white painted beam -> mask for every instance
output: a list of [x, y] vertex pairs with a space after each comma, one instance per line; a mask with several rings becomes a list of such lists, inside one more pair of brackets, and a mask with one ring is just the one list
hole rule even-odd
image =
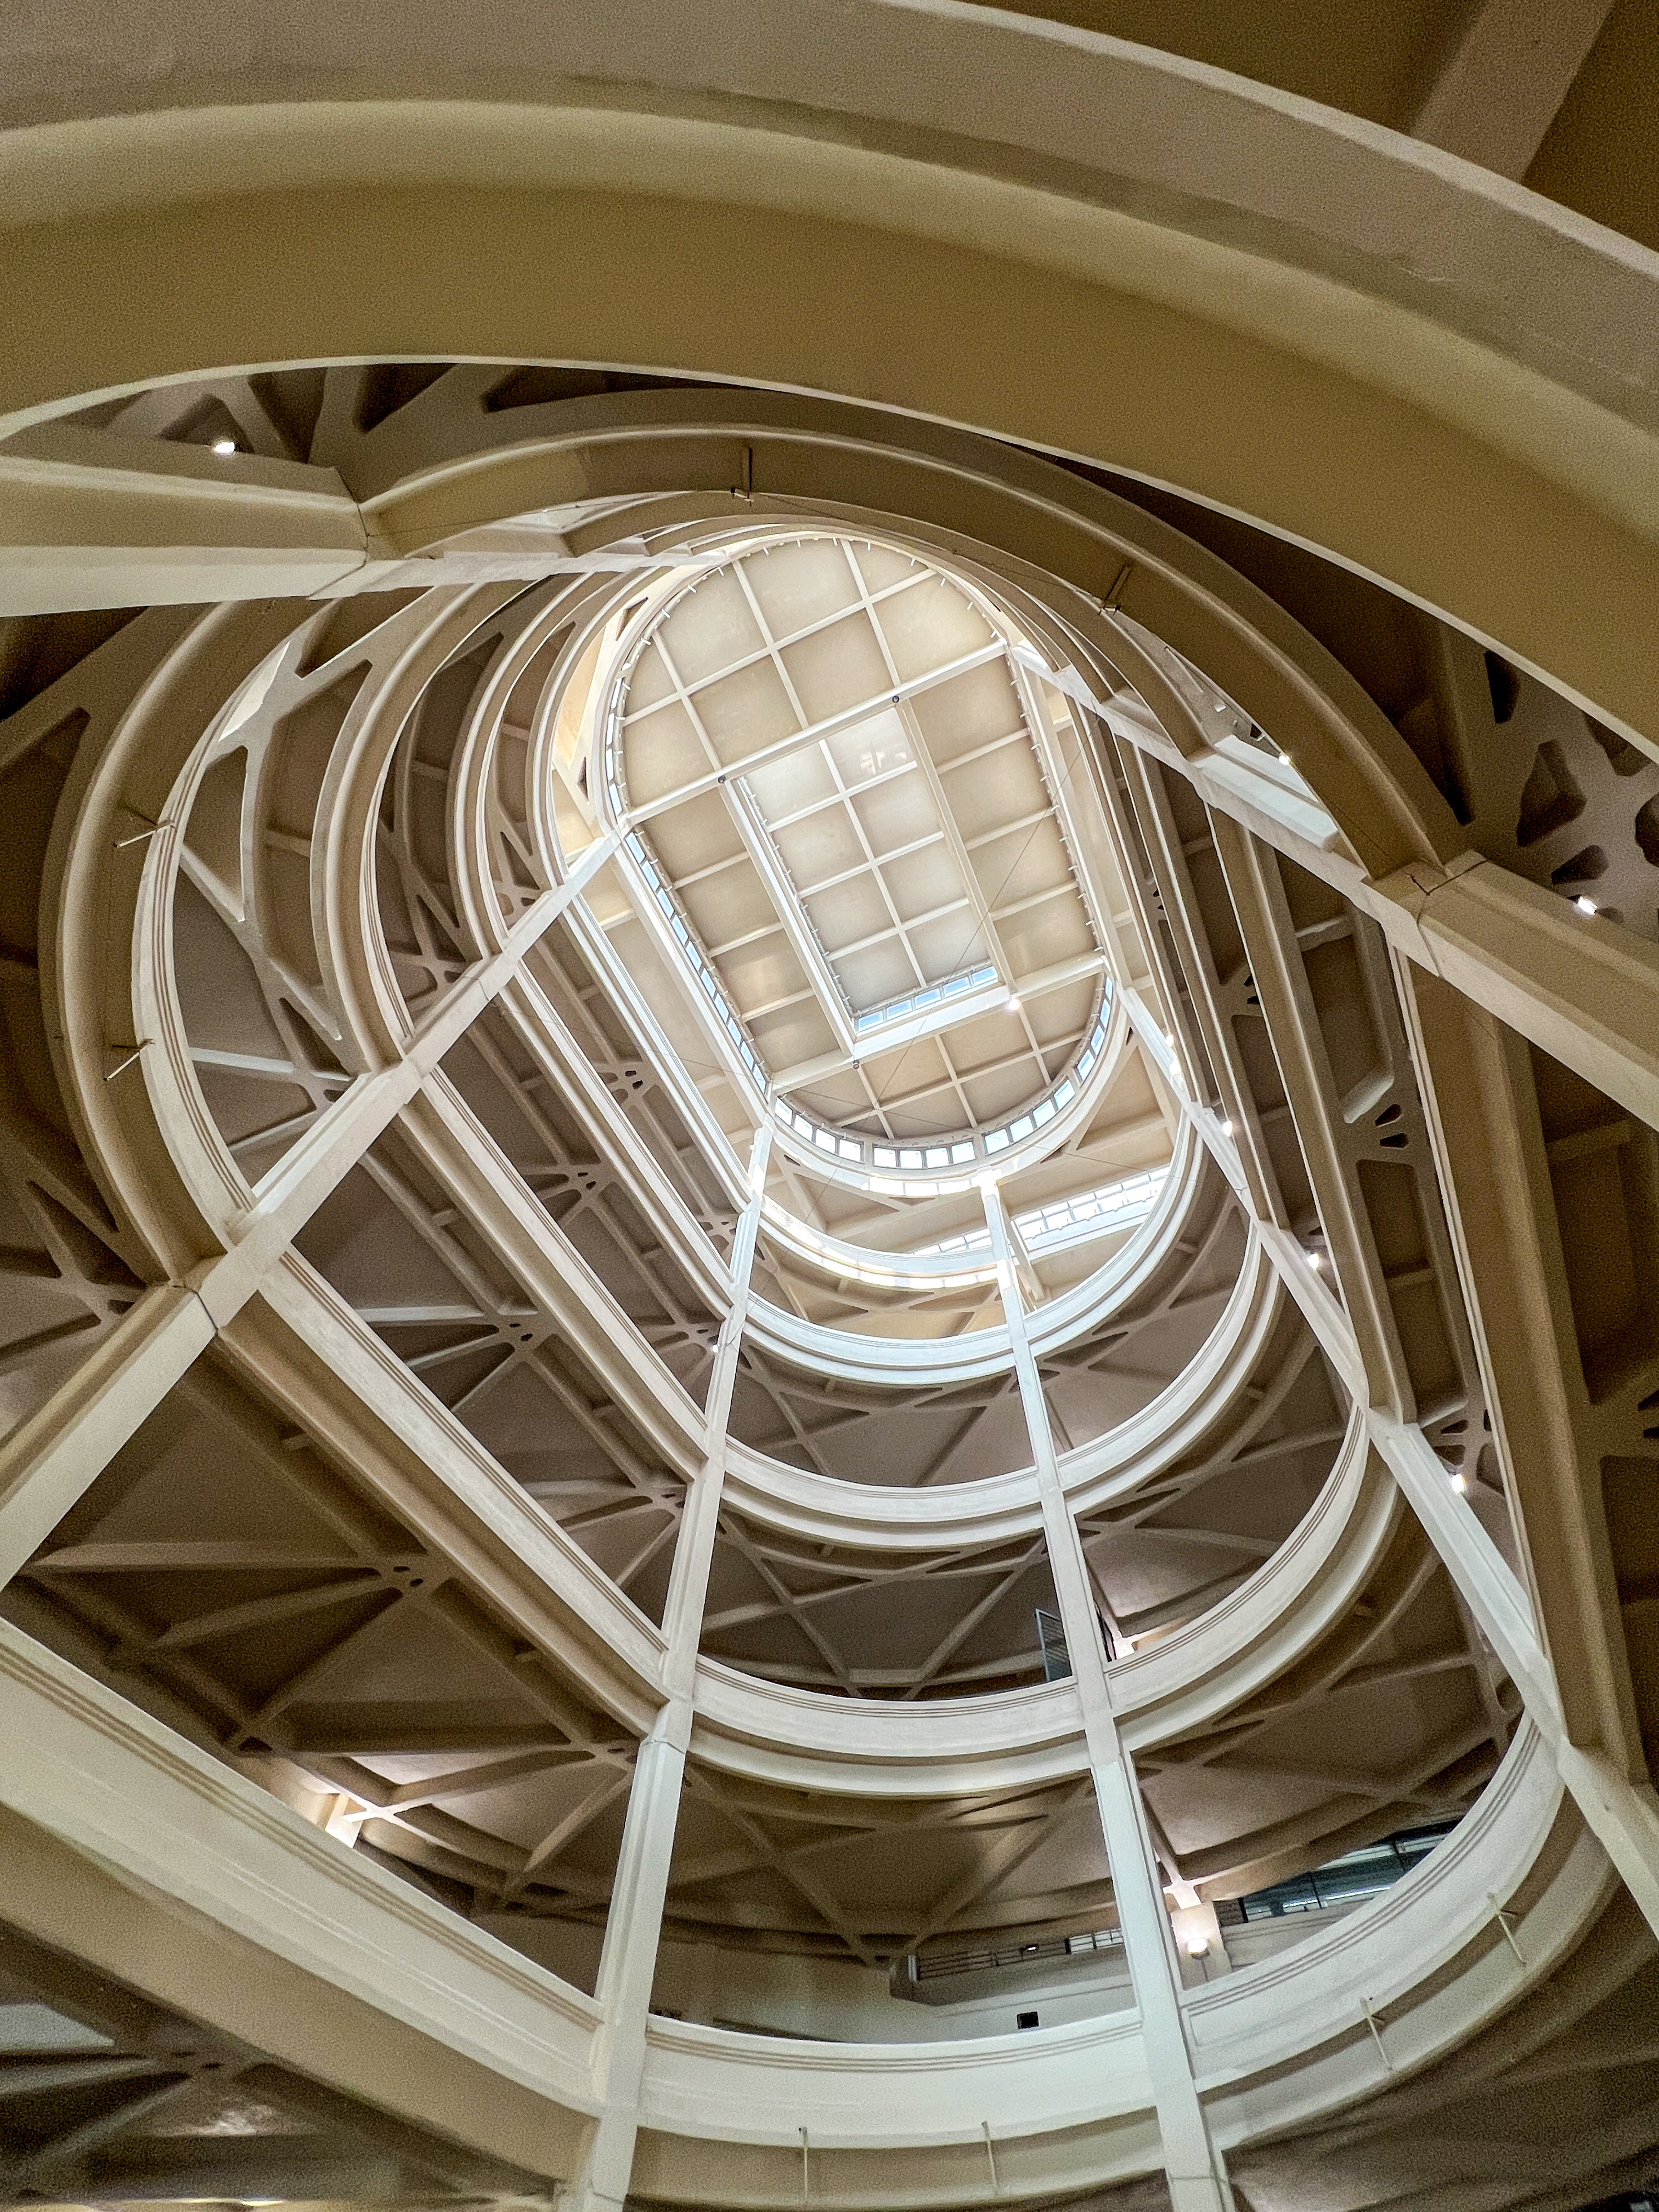
[[52, 424], [25, 432], [0, 452], [0, 617], [155, 604], [203, 603], [265, 596], [302, 597], [335, 586], [363, 567], [370, 551], [362, 515], [334, 471], [284, 459], [240, 453], [222, 458], [207, 448]]
[[580, 554], [558, 530], [521, 525], [473, 529], [434, 552], [400, 553], [384, 543], [333, 469], [249, 451], [221, 455], [204, 447], [63, 423], [25, 429], [0, 449], [0, 617], [112, 607], [221, 603], [264, 598], [336, 598], [362, 591], [533, 580], [559, 574], [629, 571], [654, 565], [644, 547], [625, 542]]
[[283, 1266], [292, 1239], [427, 1078], [458, 1037], [515, 972], [525, 952], [568, 907], [615, 846], [608, 838], [591, 849], [564, 884], [544, 894], [517, 923], [503, 950], [461, 978], [428, 1018], [404, 1060], [355, 1081], [333, 1108], [314, 1123], [266, 1183], [235, 1244], [194, 1270], [188, 1282], [150, 1289], [86, 1362], [0, 1449], [0, 1585], [10, 1579], [211, 1340]]
[[1483, 0], [1419, 110], [1412, 126], [1412, 135], [1517, 182], [1524, 177], [1611, 11], [1612, 0]]
[[146, 1291], [57, 1393], [7, 1439], [0, 1453], [0, 1584], [9, 1582], [212, 1339], [216, 1326], [203, 1299], [182, 1285], [161, 1285]]
[[[1541, 1632], [1532, 1601], [1415, 1422], [1389, 1406], [1411, 1405], [1373, 1236], [1350, 1201], [1342, 1170], [1339, 1106], [1310, 1003], [1261, 865], [1264, 817], [1211, 785], [1212, 826], [1349, 1309], [1336, 1303], [1293, 1237], [1257, 1215], [1255, 1225], [1285, 1283], [1366, 1413], [1370, 1437], [1552, 1750], [1565, 1782], [1650, 1924], [1659, 1930], [1659, 1797], [1641, 1772], [1621, 1634], [1593, 1558], [1595, 1502], [1578, 1477], [1558, 1354], [1547, 1322], [1528, 1316], [1528, 1238], [1515, 1235], [1523, 1212], [1531, 1219], [1512, 1097], [1495, 1095], [1492, 998], [1503, 1019], [1523, 1014], [1592, 1069], [1614, 1074], [1656, 1118], [1659, 1085], [1645, 1079], [1644, 1062], [1659, 1064], [1648, 983], [1659, 991], [1659, 958], [1626, 931], [1576, 915], [1565, 902], [1483, 860], [1420, 886], [1416, 871], [1382, 887], [1339, 880], [1338, 887], [1395, 928], [1397, 967], [1407, 986], [1410, 1054], [1427, 1100], [1440, 1188], [1452, 1217], [1460, 1287], [1478, 1323], [1486, 1305], [1502, 1304], [1503, 1326], [1484, 1331], [1482, 1370], [1512, 1493], [1521, 1504], [1540, 1595]], [[1182, 1102], [1248, 1211], [1255, 1212], [1237, 1150], [1208, 1109]], [[1265, 839], [1330, 881], [1333, 872], [1280, 828]], [[1205, 787], [1201, 769], [1159, 745], [1146, 747]], [[1595, 960], [1573, 961], [1583, 922]], [[1489, 1231], [1478, 1253], [1468, 1242], [1472, 1222]], [[1177, 886], [1164, 883], [1165, 902], [1180, 902]], [[1414, 987], [1412, 962], [1430, 972]]]
[[1114, 701], [1109, 717], [1113, 733], [1187, 775], [1213, 812], [1223, 813], [1340, 892], [1377, 921], [1392, 946], [1446, 981], [1653, 1127], [1659, 1127], [1659, 947], [1471, 851], [1444, 866], [1421, 861], [1378, 879], [1368, 876], [1344, 850], [1337, 826], [1316, 799], [1285, 787], [1264, 756], [1261, 768], [1205, 750], [1186, 756], [1146, 716], [1129, 715]]
[[7, 1835], [7, 1914], [222, 2032], [240, 2037], [315, 2078], [556, 2177], [570, 2172], [592, 2103], [588, 2064], [602, 2017], [595, 2002], [345, 1847], [258, 1785], [8, 1624], [0, 1624], [0, 1813]]

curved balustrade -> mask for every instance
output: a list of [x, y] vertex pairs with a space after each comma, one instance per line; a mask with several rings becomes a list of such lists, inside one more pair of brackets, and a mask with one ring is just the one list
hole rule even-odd
[[[1560, 1781], [1537, 1737], [1523, 1730], [1492, 1784], [1453, 1835], [1391, 1889], [1286, 1952], [1183, 1996], [1204, 2092], [1226, 2134], [1238, 2139], [1261, 2124], [1246, 2100], [1263, 2096], [1304, 2124], [1340, 2108], [1364, 2090], [1436, 2060], [1536, 1980], [1603, 1909], [1608, 1890], [1603, 1860], [1563, 1803]], [[712, 2136], [728, 2188], [761, 2203], [782, 2203], [799, 2183], [801, 2130], [816, 2153], [814, 2194], [830, 2203], [859, 2203], [873, 2152], [884, 2160], [888, 2189], [921, 2204], [949, 2204], [960, 2179], [928, 2156], [938, 2145], [1030, 2142], [1045, 2172], [1076, 2186], [1145, 2172], [1157, 2159], [1131, 2123], [1152, 2101], [1136, 2015], [1117, 2013], [1080, 2023], [962, 2043], [815, 2043], [652, 2021], [643, 2096], [652, 2185], [682, 2201], [716, 2203]], [[1380, 2051], [1357, 1991], [1376, 1990], [1388, 2019]], [[1509, 1909], [1513, 1945], [1497, 1916]]]
[[[935, 1340], [888, 1339], [814, 1323], [759, 1297], [751, 1302], [749, 1332], [761, 1348], [791, 1364], [868, 1386], [902, 1380], [918, 1384], [975, 1380], [1007, 1367], [1011, 1357], [1006, 1325], [1000, 1324], [957, 1337]], [[1058, 1349], [1105, 1322], [1138, 1293], [1167, 1257], [1209, 1167], [1208, 1158], [1186, 1122], [1176, 1133], [1173, 1156], [1155, 1206], [1122, 1246], [1088, 1277], [1032, 1310], [1029, 1324], [1033, 1349], [1040, 1353]]]

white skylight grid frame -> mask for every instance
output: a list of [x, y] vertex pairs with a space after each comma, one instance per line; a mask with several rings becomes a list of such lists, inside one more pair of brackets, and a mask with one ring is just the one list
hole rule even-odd
[[[772, 821], [746, 770], [727, 782], [741, 790], [769, 845], [773, 863], [793, 886], [795, 879], [778, 843], [779, 836], [811, 814], [836, 809], [864, 858], [854, 875], [866, 877], [886, 910], [890, 926], [878, 939], [894, 939], [916, 981], [873, 1009], [858, 1009], [836, 958], [823, 947], [813, 905], [827, 887], [821, 884], [795, 893], [799, 916], [814, 946], [822, 949], [823, 973], [846, 1022], [842, 1049], [854, 1059], [856, 1042], [882, 1026], [905, 1021], [918, 1035], [950, 1018], [940, 985], [957, 983], [953, 975], [931, 981], [915, 933], [932, 917], [905, 913], [895, 897], [888, 868], [897, 854], [876, 850], [858, 801], [878, 787], [914, 774], [927, 791], [936, 822], [935, 837], [950, 852], [953, 844], [951, 820], [910, 706], [910, 684], [939, 681], [951, 661], [906, 678], [894, 661], [883, 611], [890, 601], [934, 580], [945, 582], [973, 609], [990, 636], [969, 658], [1007, 656], [1007, 641], [976, 597], [933, 564], [908, 555], [915, 576], [872, 593], [848, 541], [831, 535], [855, 597], [811, 628], [831, 629], [860, 615], [892, 689], [866, 702], [870, 711], [842, 729], [821, 731], [809, 748], [815, 750], [830, 788], [807, 808]], [[891, 766], [852, 774], [838, 743], [890, 714], [897, 720], [906, 757]], [[807, 632], [777, 637], [742, 563], [734, 572], [782, 686], [803, 721], [803, 734], [812, 725], [784, 656]], [[981, 908], [970, 866], [957, 850], [961, 903], [971, 913]], [[993, 926], [982, 910], [977, 917], [995, 963]], [[998, 983], [1000, 971], [993, 963], [981, 982]]]
[[[621, 761], [622, 708], [629, 680], [641, 653], [683, 592], [694, 588], [703, 574], [763, 550], [769, 539], [721, 548], [699, 562], [690, 579], [682, 571], [637, 606], [629, 638], [609, 672], [595, 671], [607, 694], [599, 746], [603, 790], [615, 824], [624, 832], [619, 848], [638, 872], [687, 972], [705, 997], [749, 1084], [772, 1110], [780, 1130], [809, 1146], [820, 1164], [857, 1170], [875, 1187], [903, 1192], [907, 1186], [888, 1178], [902, 1175], [949, 1176], [994, 1156], [1006, 1168], [1008, 1151], [1052, 1123], [1074, 1103], [1104, 1048], [1114, 1005], [1113, 979], [1103, 972], [1101, 999], [1091, 1034], [1075, 1062], [1044, 1097], [998, 1129], [959, 1134], [915, 1146], [878, 1144], [823, 1125], [794, 1109], [778, 1093], [701, 945], [700, 939], [641, 829], [630, 823]], [[876, 1036], [919, 1020], [929, 1028], [945, 1008], [1003, 983], [994, 965], [981, 963], [872, 1011], [878, 1022], [858, 1034]], [[968, 594], [996, 631], [1005, 657], [1013, 650], [996, 617], [970, 589]], [[866, 617], [876, 604], [913, 585], [902, 584], [861, 595]], [[1075, 875], [1076, 860], [1063, 813], [1056, 805], [1054, 815]], [[934, 564], [906, 549], [896, 548], [927, 572]], [[1054, 803], [1052, 780], [1040, 759], [1039, 774]], [[935, 1182], [927, 1188], [944, 1191], [953, 1185]]]
[[988, 963], [957, 973], [939, 983], [918, 989], [855, 1016], [855, 1032], [860, 1038], [882, 1027], [894, 1024], [976, 989], [994, 985], [1000, 980], [996, 966]]

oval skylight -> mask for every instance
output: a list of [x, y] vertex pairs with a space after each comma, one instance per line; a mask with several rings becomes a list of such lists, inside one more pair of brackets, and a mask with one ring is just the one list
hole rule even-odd
[[830, 1164], [890, 1176], [970, 1170], [1048, 1126], [1079, 1097], [1103, 1049], [1112, 1006], [1103, 928], [1075, 862], [1081, 740], [1035, 652], [980, 592], [898, 548], [822, 532], [764, 540], [694, 574], [647, 613], [627, 644], [606, 721], [603, 778], [611, 810], [665, 930], [752, 1085], [770, 1097], [779, 1125]]

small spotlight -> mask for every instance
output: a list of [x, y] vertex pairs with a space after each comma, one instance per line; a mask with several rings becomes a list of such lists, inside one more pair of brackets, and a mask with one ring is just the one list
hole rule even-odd
[[1289, 753], [1281, 750], [1279, 756], [1281, 764], [1287, 765], [1292, 765], [1291, 757]]
[[1223, 1120], [1220, 1124], [1221, 1133], [1226, 1137], [1230, 1139], [1235, 1134], [1235, 1124], [1230, 1117]]
[[1578, 910], [1588, 915], [1594, 915], [1598, 911], [1596, 902], [1591, 898], [1582, 895], [1576, 897], [1573, 902]]
[[215, 454], [223, 458], [235, 453], [238, 450], [236, 441], [228, 437], [222, 437], [214, 441], [211, 449]]
[[1195, 1960], [1206, 1956], [1209, 1948], [1208, 1941], [1205, 1937], [1194, 1936], [1187, 1942], [1186, 1948], [1188, 1955]]
[[1311, 1267], [1316, 1270], [1319, 1270], [1322, 1265], [1322, 1255], [1317, 1249], [1309, 1253], [1309, 1261]]
[[1021, 1009], [1021, 1000], [1018, 996], [1011, 994], [1006, 1002], [1006, 1011], [1012, 1014], [1018, 1014]]
[[1461, 1493], [1465, 1492], [1468, 1487], [1467, 1478], [1461, 1471], [1453, 1474], [1451, 1480], [1451, 1486], [1454, 1490]]

